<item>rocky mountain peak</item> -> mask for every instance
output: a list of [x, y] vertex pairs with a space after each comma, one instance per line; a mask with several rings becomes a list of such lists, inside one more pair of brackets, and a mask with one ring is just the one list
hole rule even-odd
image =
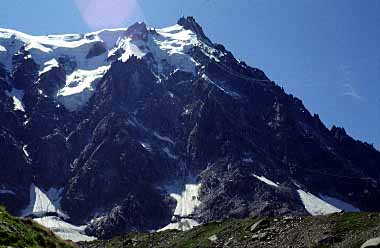
[[129, 27], [128, 28], [126, 32], [126, 36], [130, 38], [135, 41], [136, 40], [141, 40], [146, 41], [148, 37], [148, 30], [146, 24], [143, 22], [137, 22], [135, 23]]
[[0, 30], [0, 61], [3, 65], [0, 74], [0, 202], [17, 214], [36, 218], [49, 217], [43, 224], [68, 227], [68, 223], [89, 227], [79, 235], [76, 226], [66, 231], [83, 240], [93, 236], [105, 238], [135, 230], [187, 229], [202, 223], [229, 218], [242, 218], [254, 215], [314, 215], [345, 211], [379, 211], [380, 193], [380, 153], [365, 143], [353, 140], [343, 129], [333, 127], [330, 132], [316, 114], [312, 116], [300, 99], [288, 94], [266, 76], [264, 72], [238, 60], [224, 46], [211, 43], [193, 17], [183, 17], [174, 26], [149, 31], [144, 23], [137, 23], [126, 29], [110, 29], [83, 35], [34, 36], [10, 30]]
[[209, 44], [213, 44], [205, 34], [202, 27], [198, 23], [195, 19], [194, 17], [190, 16], [187, 17], [182, 17], [178, 20], [177, 24], [185, 28], [185, 29], [193, 31], [198, 37]]

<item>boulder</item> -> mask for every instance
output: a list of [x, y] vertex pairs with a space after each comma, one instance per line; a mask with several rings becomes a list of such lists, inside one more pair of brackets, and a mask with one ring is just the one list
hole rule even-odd
[[218, 239], [217, 234], [216, 236], [215, 234], [211, 236], [207, 239], [210, 240], [212, 242], [218, 241], [216, 240]]
[[365, 242], [361, 247], [362, 248], [375, 248], [380, 247], [380, 237], [375, 238], [371, 239], [370, 239]]
[[269, 225], [269, 220], [267, 219], [261, 219], [255, 223], [250, 227], [250, 231], [253, 232], [255, 232], [261, 229], [267, 228]]

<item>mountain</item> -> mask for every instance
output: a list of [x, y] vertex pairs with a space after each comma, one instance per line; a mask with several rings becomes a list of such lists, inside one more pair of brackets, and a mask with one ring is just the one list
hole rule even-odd
[[85, 34], [34, 36], [11, 30], [0, 29], [0, 180], [0, 201], [12, 214], [34, 218], [37, 222], [50, 228], [63, 238], [75, 241], [108, 238], [131, 231], [145, 231], [173, 229], [187, 230], [201, 223], [230, 218], [243, 218], [255, 215], [317, 215], [343, 211], [380, 211], [380, 153], [370, 145], [353, 139], [341, 127], [327, 129], [316, 114], [312, 115], [304, 106], [301, 100], [287, 93], [267, 77], [264, 72], [236, 59], [223, 45], [213, 43], [204, 33], [201, 26], [191, 17], [180, 19], [176, 25], [161, 29], [148, 28], [144, 23], [137, 23], [125, 29], [111, 29]]

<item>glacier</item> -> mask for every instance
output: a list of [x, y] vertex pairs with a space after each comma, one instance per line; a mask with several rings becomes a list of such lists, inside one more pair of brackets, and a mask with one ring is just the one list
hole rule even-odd
[[[196, 72], [197, 63], [188, 53], [195, 45], [207, 46], [198, 39], [196, 34], [177, 24], [176, 25], [160, 29], [149, 28], [147, 39], [133, 39], [127, 36], [127, 32], [134, 27], [113, 29], [107, 29], [85, 34], [75, 34], [34, 36], [8, 29], [0, 29], [0, 61], [9, 72], [13, 70], [12, 56], [23, 47], [29, 53], [31, 58], [39, 65], [39, 76], [47, 73], [53, 68], [62, 66], [59, 60], [64, 57], [74, 62], [76, 66], [73, 71], [66, 71], [66, 85], [58, 91], [56, 98], [61, 103], [70, 111], [76, 111], [81, 109], [92, 95], [97, 83], [107, 72], [112, 62], [112, 58], [116, 55], [118, 60], [125, 61], [131, 56], [143, 57], [148, 54], [152, 55], [156, 63], [156, 70], [160, 81], [161, 75], [165, 74], [169, 65], [169, 72], [173, 68], [192, 73]], [[9, 95], [14, 98], [15, 109], [23, 111], [22, 98], [21, 92], [12, 91]], [[96, 46], [102, 47], [107, 51], [88, 58], [90, 51]], [[145, 24], [139, 23], [140, 26]], [[120, 50], [121, 54], [117, 55]]]

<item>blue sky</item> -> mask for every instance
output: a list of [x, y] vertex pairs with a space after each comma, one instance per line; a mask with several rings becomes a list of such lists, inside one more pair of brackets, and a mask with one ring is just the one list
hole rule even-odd
[[350, 135], [357, 139], [373, 143], [379, 148], [380, 142], [380, 1], [338, 0], [234, 0], [189, 0], [62, 0], [58, 1], [44, 0], [2, 0], [0, 11], [0, 27], [14, 29], [33, 34], [82, 33], [105, 27], [126, 26], [137, 20], [143, 20], [151, 26], [160, 27], [174, 24], [181, 15], [193, 15], [203, 27], [207, 35], [215, 42], [222, 43], [240, 59], [253, 66], [264, 70], [269, 77], [294, 95], [298, 96], [312, 113], [318, 113], [325, 124], [330, 127], [334, 124], [344, 127]]

